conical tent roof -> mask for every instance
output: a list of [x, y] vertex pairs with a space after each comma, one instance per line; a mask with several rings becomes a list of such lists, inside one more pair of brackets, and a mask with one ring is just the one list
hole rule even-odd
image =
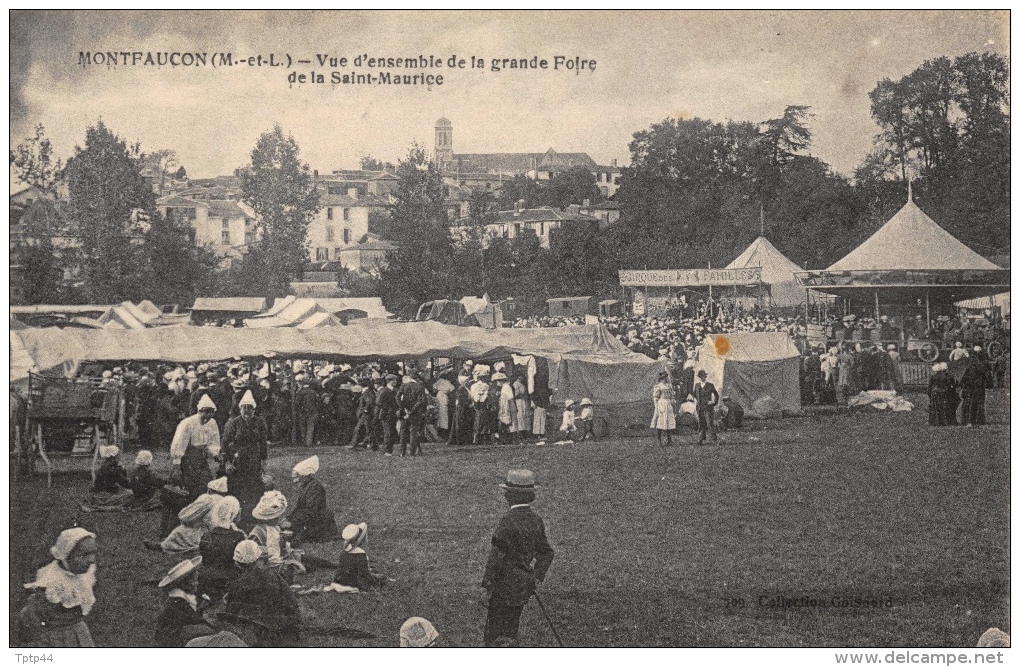
[[803, 289], [799, 284], [794, 273], [803, 270], [798, 265], [784, 255], [769, 241], [763, 236], [759, 236], [734, 260], [725, 268], [730, 269], [738, 269], [762, 267], [762, 282], [769, 286], [769, 297], [772, 306], [787, 307], [803, 303], [804, 295]]
[[769, 283], [776, 283], [796, 280], [793, 273], [804, 270], [785, 256], [767, 239], [763, 236], [759, 236], [736, 258], [725, 269], [739, 269], [757, 267], [762, 267], [762, 282]]
[[1001, 268], [976, 253], [938, 225], [919, 208], [911, 199], [881, 228], [849, 254], [829, 267], [826, 271], [909, 270], [997, 270]]

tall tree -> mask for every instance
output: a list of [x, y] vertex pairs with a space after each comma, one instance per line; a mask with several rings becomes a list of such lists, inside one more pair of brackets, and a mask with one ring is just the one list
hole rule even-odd
[[76, 146], [74, 155], [69, 159], [62, 173], [68, 189], [69, 218], [76, 223], [82, 247], [83, 274], [86, 294], [93, 303], [110, 303], [142, 296], [141, 292], [139, 255], [136, 246], [141, 240], [142, 223], [153, 211], [156, 197], [141, 175], [142, 157], [138, 145], [129, 146], [100, 121], [86, 130], [85, 148]]
[[390, 254], [388, 266], [382, 270], [382, 298], [391, 311], [411, 316], [422, 302], [450, 296], [452, 279], [449, 272], [454, 253], [452, 240], [449, 232], [442, 177], [436, 165], [428, 157], [424, 149], [415, 143], [397, 167], [398, 185], [393, 194], [396, 202], [391, 212], [392, 225], [390, 237], [399, 248]]
[[193, 239], [193, 230], [185, 223], [180, 223], [156, 213], [149, 222], [141, 249], [143, 271], [144, 293], [147, 298], [159, 304], [191, 304], [195, 297], [208, 292], [218, 263], [214, 253], [207, 248], [196, 246]]
[[[1008, 62], [999, 54], [970, 52], [951, 61], [944, 57], [927, 61], [898, 81], [882, 80], [870, 94], [872, 116], [881, 129], [872, 155], [856, 172], [858, 189], [873, 197], [887, 190], [881, 183], [890, 177], [887, 156], [895, 156], [901, 180], [915, 179], [915, 191], [928, 214], [959, 238], [985, 254], [1008, 253], [1010, 242], [1010, 122], [1008, 114]], [[901, 205], [904, 188], [902, 184], [888, 193]]]
[[155, 180], [155, 190], [160, 196], [164, 193], [167, 180], [178, 168], [178, 160], [176, 152], [171, 149], [160, 149], [147, 154], [144, 157], [145, 165], [154, 176]]
[[810, 146], [812, 134], [809, 128], [805, 125], [805, 121], [809, 114], [810, 106], [787, 106], [782, 117], [764, 121], [760, 142], [765, 151], [766, 158], [772, 166], [777, 167], [784, 165], [793, 160], [796, 154]]
[[950, 59], [943, 57], [925, 62], [915, 70], [898, 81], [883, 79], [870, 94], [872, 115], [882, 130], [882, 140], [894, 147], [901, 163], [901, 173], [905, 181], [912, 164], [916, 164], [924, 173], [930, 175], [947, 166], [953, 159], [957, 145], [957, 129], [952, 115], [956, 93], [957, 79]]
[[256, 244], [262, 252], [253, 255], [264, 265], [259, 287], [262, 295], [269, 297], [287, 294], [292, 276], [302, 274], [307, 255], [306, 240], [308, 225], [319, 208], [319, 193], [314, 186], [311, 171], [307, 163], [301, 162], [299, 147], [291, 135], [285, 135], [281, 126], [275, 125], [272, 131], [264, 133], [260, 136], [251, 155], [251, 163], [242, 172], [242, 198], [256, 213], [256, 226], [262, 230]]
[[20, 276], [22, 283], [21, 303], [28, 305], [60, 303], [62, 299], [61, 289], [63, 274], [60, 261], [47, 237], [38, 244], [20, 246], [11, 257], [20, 267]]
[[361, 156], [360, 163], [361, 170], [372, 171], [381, 171], [385, 170], [389, 171], [393, 171], [397, 168], [392, 163], [379, 160], [369, 155]]
[[37, 186], [55, 198], [57, 194], [57, 183], [62, 167], [60, 159], [54, 160], [51, 142], [45, 135], [44, 126], [40, 123], [35, 126], [35, 134], [10, 152], [10, 162], [16, 176], [25, 184]]
[[596, 178], [588, 169], [582, 166], [576, 166], [552, 176], [543, 191], [542, 204], [562, 209], [572, 204], [582, 204], [586, 199], [590, 202], [600, 202], [604, 198], [597, 185]]
[[498, 210], [513, 210], [518, 202], [523, 200], [525, 208], [531, 208], [542, 205], [543, 198], [541, 187], [534, 181], [527, 177], [519, 175], [502, 183], [497, 196]]

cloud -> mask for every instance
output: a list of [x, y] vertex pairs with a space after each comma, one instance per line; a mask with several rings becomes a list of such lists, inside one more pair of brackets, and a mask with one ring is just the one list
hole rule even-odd
[[[865, 156], [877, 131], [868, 114], [867, 94], [882, 77], [899, 78], [929, 58], [1009, 45], [1008, 14], [1000, 12], [517, 12], [11, 12], [11, 142], [20, 142], [42, 121], [59, 155], [69, 155], [89, 124], [100, 118], [125, 139], [142, 142], [143, 149], [174, 148], [192, 175], [226, 174], [247, 161], [258, 134], [278, 122], [294, 134], [307, 161], [322, 171], [351, 166], [365, 153], [391, 161], [402, 157], [413, 139], [431, 148], [434, 120], [443, 114], [453, 121], [456, 152], [584, 150], [603, 163], [628, 159], [627, 145], [634, 133], [670, 115], [758, 121], [781, 114], [787, 104], [807, 104], [813, 108], [814, 152], [846, 174]], [[445, 76], [442, 86], [402, 88], [370, 86], [288, 85], [285, 70], [242, 66], [224, 68], [79, 67], [78, 54], [81, 50], [227, 52], [236, 56], [283, 54], [312, 59], [318, 54], [387, 56], [428, 55], [493, 58], [580, 57], [597, 61], [595, 72], [504, 70], [435, 70]], [[294, 65], [299, 72], [323, 71], [318, 65]]]

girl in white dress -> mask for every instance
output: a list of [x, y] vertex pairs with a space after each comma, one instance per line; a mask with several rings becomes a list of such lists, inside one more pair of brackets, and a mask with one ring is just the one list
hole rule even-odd
[[672, 386], [669, 382], [669, 374], [663, 371], [659, 376], [658, 381], [652, 391], [654, 411], [650, 426], [657, 430], [658, 443], [662, 446], [663, 433], [666, 437], [666, 445], [671, 446], [671, 433], [676, 428], [675, 405], [676, 396]]

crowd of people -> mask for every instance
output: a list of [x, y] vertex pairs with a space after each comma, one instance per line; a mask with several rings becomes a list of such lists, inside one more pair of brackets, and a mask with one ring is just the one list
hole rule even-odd
[[[298, 496], [292, 503], [266, 473], [269, 429], [250, 388], [236, 402], [237, 414], [228, 418], [221, 433], [216, 417], [218, 407], [208, 392], [194, 396], [194, 413], [180, 420], [170, 444], [170, 474], [165, 480], [152, 473], [153, 456], [150, 450], [139, 450], [130, 476], [120, 461], [120, 448], [109, 444], [101, 448], [102, 463], [82, 509], [87, 511], [162, 510], [158, 534], [143, 545], [179, 560], [158, 585], [167, 593], [153, 636], [154, 645], [168, 647], [296, 646], [301, 638], [301, 612], [295, 592], [303, 591], [299, 578], [318, 568], [329, 567], [334, 573], [330, 587], [309, 587], [306, 592], [326, 591], [355, 592], [378, 588], [391, 581], [374, 569], [365, 550], [368, 523], [353, 523], [339, 530], [328, 502], [326, 487], [317, 479], [320, 463], [317, 454], [299, 462], [292, 468], [292, 482]], [[503, 488], [511, 511], [496, 529], [482, 580], [489, 611], [484, 638], [486, 646], [513, 645], [517, 640], [521, 610], [553, 561], [541, 520], [529, 508], [536, 487], [534, 472], [512, 469]], [[62, 532], [51, 551], [54, 561], [39, 570], [35, 581], [25, 585], [32, 593], [18, 615], [13, 634], [18, 645], [57, 647], [94, 646], [85, 618], [95, 602], [97, 534], [76, 526]], [[383, 376], [380, 391], [391, 391], [410, 447], [408, 455], [416, 454], [415, 429], [420, 427], [426, 389], [416, 386], [421, 376], [407, 368], [401, 384], [393, 373]], [[495, 382], [498, 401], [492, 432], [476, 428], [482, 406], [467, 420], [453, 399], [454, 415], [472, 427], [472, 442], [485, 435], [510, 437], [515, 413], [503, 419], [513, 392], [503, 392], [508, 376], [469, 362], [464, 367], [479, 386]], [[414, 616], [400, 630], [400, 646], [435, 646], [439, 634], [427, 620]], [[303, 544], [343, 540], [335, 562], [304, 555]], [[391, 425], [383, 422], [384, 440], [392, 449]], [[355, 431], [354, 447], [360, 434], [370, 443], [370, 433]], [[456, 435], [456, 422], [448, 427]]]
[[[325, 364], [319, 368], [299, 362], [205, 364], [155, 368], [122, 366], [96, 371], [96, 394], [119, 391], [131, 442], [169, 452], [169, 475], [161, 476], [152, 470], [154, 459], [151, 449], [138, 450], [129, 473], [117, 445], [102, 445], [95, 481], [81, 503], [84, 512], [160, 511], [159, 525], [143, 546], [180, 560], [159, 586], [168, 592], [153, 640], [158, 646], [296, 646], [300, 636], [300, 612], [293, 588], [306, 573], [327, 565], [335, 572], [331, 590], [352, 591], [381, 587], [389, 580], [373, 569], [363, 546], [368, 526], [358, 522], [339, 530], [328, 502], [328, 489], [318, 480], [319, 456], [300, 461], [291, 471], [296, 497], [288, 499], [265, 470], [270, 448], [285, 443], [291, 408], [297, 415], [298, 444], [345, 446], [392, 455], [417, 456], [426, 438], [458, 447], [544, 437], [549, 403], [548, 368], [540, 358], [524, 357], [489, 364], [470, 361], [435, 370], [433, 381], [426, 381], [426, 371], [401, 364], [366, 364], [356, 367]], [[482, 585], [491, 592], [485, 645], [507, 645], [516, 641], [520, 610], [526, 600], [519, 582], [500, 570], [508, 563], [535, 563], [531, 578], [540, 582], [552, 556], [548, 543], [514, 534], [507, 543], [498, 529]], [[93, 641], [84, 622], [91, 605], [78, 605], [66, 622], [74, 621], [74, 636], [51, 632], [65, 622], [57, 607], [76, 600], [51, 593], [31, 596], [18, 619], [18, 641], [28, 645], [87, 646]], [[45, 589], [56, 571], [83, 590], [95, 584], [95, 534], [76, 527], [62, 534], [53, 554], [62, 553], [30, 587]], [[585, 398], [575, 423], [573, 404], [565, 407], [563, 438], [595, 438], [593, 402]], [[438, 634], [427, 620], [411, 618], [401, 632], [402, 646], [433, 645]], [[529, 504], [534, 488], [516, 478], [504, 486], [512, 511]], [[306, 556], [302, 544], [343, 540], [336, 562]], [[77, 566], [73, 557], [83, 550], [91, 554], [91, 568]], [[528, 518], [534, 532], [542, 521]], [[172, 429], [162, 422], [179, 419]]]
[[[803, 315], [796, 317], [783, 317], [758, 309], [750, 310], [728, 307], [716, 301], [711, 309], [702, 301], [685, 309], [677, 306], [657, 315], [606, 316], [598, 318], [614, 336], [631, 350], [654, 359], [672, 359], [683, 363], [704, 341], [707, 335], [722, 333], [749, 332], [785, 332], [796, 338], [804, 337], [806, 333]], [[585, 324], [585, 315], [569, 316], [547, 316], [520, 318], [511, 325], [515, 328], [559, 327]]]
[[[94, 368], [96, 403], [113, 390], [122, 393], [123, 439], [157, 449], [175, 450], [182, 426], [190, 433], [212, 432], [212, 421], [227, 447], [235, 440], [257, 440], [275, 445], [332, 446], [379, 452], [386, 456], [418, 456], [424, 443], [442, 443], [461, 446], [544, 439], [551, 414], [548, 362], [540, 357], [508, 357], [502, 361], [448, 362], [442, 366], [418, 368], [395, 361], [356, 365], [291, 361], [212, 363], [150, 367], [130, 364], [106, 369]], [[199, 422], [202, 403], [218, 406], [207, 419]], [[254, 421], [236, 421], [232, 427], [230, 419], [248, 413], [259, 418]], [[253, 461], [242, 460], [236, 465], [251, 472]]]
[[[265, 470], [271, 449], [280, 445], [331, 446], [404, 457], [421, 456], [428, 442], [464, 447], [529, 440], [544, 444], [549, 419], [562, 407], [557, 437], [573, 442], [598, 438], [594, 402], [589, 398], [553, 405], [548, 363], [543, 358], [512, 355], [500, 360], [454, 361], [419, 368], [399, 361], [355, 365], [274, 360], [150, 365], [135, 364], [93, 369], [96, 403], [106, 403], [104, 395], [119, 391], [126, 442], [140, 445], [129, 473], [118, 445], [102, 445], [95, 480], [82, 505], [85, 511], [159, 511], [159, 525], [143, 546], [178, 560], [158, 585], [166, 594], [152, 641], [159, 646], [235, 647], [298, 645], [301, 635], [301, 614], [295, 591], [308, 573], [328, 567], [334, 572], [329, 591], [368, 590], [385, 586], [389, 580], [374, 568], [365, 549], [367, 523], [349, 523], [341, 531], [329, 506], [327, 488], [318, 478], [319, 456], [304, 459], [292, 468], [293, 497], [288, 498]], [[602, 324], [629, 349], [667, 363], [651, 391], [653, 427], [661, 445], [669, 446], [680, 423], [697, 427], [700, 442], [717, 440], [717, 428], [740, 428], [745, 409], [717, 390], [691, 356], [709, 334], [740, 332], [784, 332], [802, 340], [807, 336], [803, 317], [779, 317], [761, 311], [707, 310], [689, 316], [605, 317]], [[530, 508], [536, 488], [534, 472], [512, 469], [502, 487], [510, 510], [496, 530], [482, 580], [489, 606], [484, 639], [486, 646], [510, 645], [517, 641], [521, 611], [550, 566], [553, 554], [540, 519]], [[901, 344], [875, 341], [917, 335], [896, 329], [887, 318], [859, 322], [851, 316], [826, 322], [827, 345], [804, 347], [800, 373], [803, 404], [845, 404], [860, 391], [900, 389]], [[53, 561], [39, 570], [16, 622], [16, 643], [34, 646], [92, 646], [86, 619], [95, 603], [97, 535], [78, 526], [62, 532], [50, 550]], [[906, 323], [953, 346], [948, 362], [933, 365], [929, 389], [929, 417], [931, 425], [983, 425], [985, 388], [1004, 383], [1005, 367], [990, 359], [982, 344], [1008, 332], [1008, 319], [977, 328], [966, 320], [940, 319], [925, 327], [913, 320]], [[436, 646], [439, 632], [425, 618], [413, 617], [400, 630], [401, 646]], [[341, 545], [332, 561], [307, 556], [302, 545], [336, 541]], [[545, 318], [518, 321], [514, 326], [564, 326], [583, 323], [583, 318]], [[170, 452], [166, 477], [155, 472], [153, 450]]]

